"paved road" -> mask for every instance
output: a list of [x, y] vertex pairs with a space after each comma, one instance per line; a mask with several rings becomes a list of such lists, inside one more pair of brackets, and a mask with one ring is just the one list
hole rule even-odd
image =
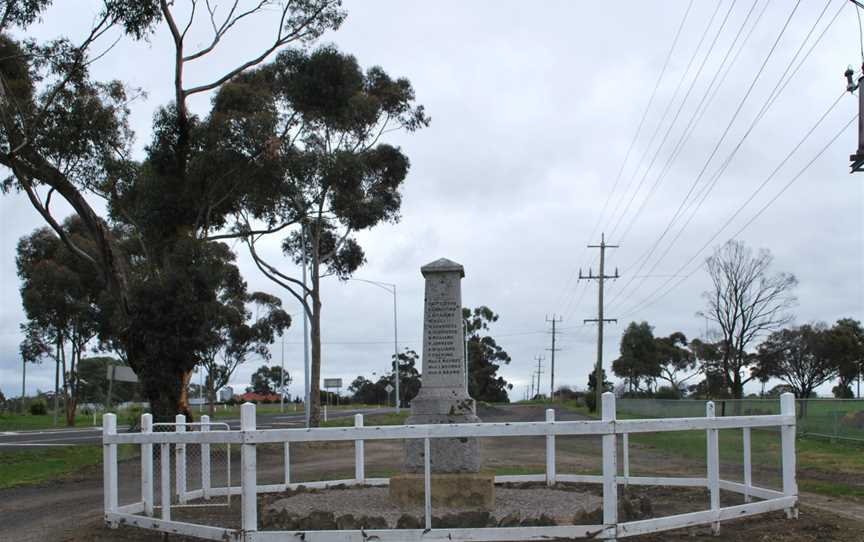
[[[99, 444], [101, 440], [101, 427], [87, 427], [85, 428], [73, 428], [0, 432], [0, 452], [11, 449], [46, 448], [62, 446], [89, 444]], [[281, 414], [271, 413], [259, 414], [257, 418], [257, 425], [260, 429], [283, 428], [294, 428], [303, 426], [304, 416], [303, 412]], [[364, 409], [332, 410], [328, 412], [328, 419], [349, 417], [359, 413], [366, 415], [387, 413], [393, 408], [375, 408], [373, 409]], [[214, 421], [228, 423], [231, 429], [239, 429], [240, 419], [218, 419]], [[121, 427], [117, 429], [122, 432], [125, 428]]]

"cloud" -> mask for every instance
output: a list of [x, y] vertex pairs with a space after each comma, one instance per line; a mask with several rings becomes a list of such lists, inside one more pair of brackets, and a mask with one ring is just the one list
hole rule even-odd
[[[346, 2], [349, 16], [342, 30], [324, 37], [357, 56], [362, 66], [381, 65], [391, 74], [409, 77], [432, 118], [432, 127], [410, 135], [398, 134], [390, 140], [403, 147], [413, 164], [404, 191], [402, 221], [360, 234], [369, 262], [356, 276], [397, 283], [400, 345], [421, 348], [423, 288], [420, 266], [444, 255], [465, 265], [464, 305], [489, 305], [502, 317], [493, 329], [514, 360], [501, 373], [518, 387], [528, 383], [535, 358], [550, 346], [545, 316], [564, 314], [556, 366], [556, 383], [584, 386], [596, 355], [594, 327], [581, 327], [582, 319], [596, 317], [596, 286], [570, 280], [577, 267], [596, 267], [596, 251], [584, 248], [615, 227], [611, 210], [622, 211], [650, 162], [678, 102], [674, 102], [652, 146], [647, 144], [709, 19], [713, 4], [696, 3], [605, 217], [602, 212], [687, 3], [671, 0], [659, 3], [483, 2], [460, 3]], [[843, 88], [842, 70], [858, 61], [850, 36], [857, 36], [857, 23], [848, 7], [746, 141], [705, 202], [661, 262], [638, 289], [615, 298], [631, 276], [648, 274], [635, 263], [659, 236], [707, 160], [792, 7], [784, 3], [772, 3], [708, 110], [625, 236], [621, 236], [654, 182], [749, 6], [737, 5], [680, 117], [612, 241], [622, 247], [608, 253], [607, 267], [618, 267], [623, 278], [607, 285], [607, 316], [621, 320], [606, 327], [605, 361], [615, 359], [620, 334], [630, 320], [647, 320], [659, 335], [681, 330], [689, 337], [700, 336], [706, 324], [695, 315], [709, 281], [701, 270], [662, 299], [640, 311], [627, 313], [695, 253], [779, 162]], [[774, 269], [795, 273], [800, 278], [798, 322], [864, 316], [864, 182], [847, 174], [848, 155], [858, 144], [851, 129], [740, 237], [751, 246], [769, 248], [776, 256]], [[360, 282], [324, 285], [324, 377], [352, 378], [385, 370], [392, 351], [392, 298], [384, 291]], [[17, 394], [17, 327], [21, 320], [14, 263], [16, 239], [42, 224], [20, 194], [1, 197], [0, 274], [4, 302], [0, 308], [0, 386], [6, 394]], [[102, 78], [116, 77], [144, 88], [150, 96], [132, 105], [139, 147], [147, 143], [153, 109], [171, 99], [171, 53], [163, 30], [148, 44], [122, 43], [93, 69]], [[732, 150], [818, 15], [821, 5], [802, 5], [705, 175], [707, 180]], [[720, 244], [778, 191], [857, 110], [857, 98], [847, 97], [765, 190], [709, 248]], [[190, 69], [195, 80], [206, 80], [259, 47], [272, 25], [266, 18], [239, 28], [219, 59]], [[33, 36], [48, 37], [88, 24], [90, 13], [77, 7], [55, 6]], [[299, 317], [286, 337], [285, 362], [294, 375], [302, 374], [301, 324]], [[291, 299], [259, 275], [239, 246], [241, 268], [251, 287], [280, 295], [291, 308]], [[242, 366], [232, 382], [244, 387], [257, 361]], [[266, 253], [289, 269], [274, 240]], [[678, 231], [675, 227], [659, 247], [658, 257]], [[207, 109], [206, 97], [193, 103], [200, 112]], [[275, 346], [273, 360], [279, 362], [282, 346]]]

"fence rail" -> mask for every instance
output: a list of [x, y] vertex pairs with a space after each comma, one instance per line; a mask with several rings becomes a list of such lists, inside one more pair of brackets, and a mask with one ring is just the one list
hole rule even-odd
[[[704, 417], [617, 420], [615, 395], [606, 392], [603, 397], [603, 418], [598, 421], [556, 421], [553, 409], [547, 411], [543, 422], [397, 426], [364, 426], [362, 415], [356, 414], [354, 427], [257, 430], [255, 404], [242, 405], [240, 431], [212, 430], [208, 419], [192, 425], [179, 415], [171, 432], [153, 432], [152, 417], [142, 416], [142, 433], [117, 434], [115, 417], [107, 414], [103, 422], [105, 519], [112, 529], [124, 524], [207, 539], [252, 542], [291, 539], [330, 541], [403, 540], [547, 540], [553, 538], [596, 538], [608, 540], [708, 523], [718, 533], [721, 521], [777, 510], [786, 510], [788, 517], [797, 517], [797, 486], [795, 478], [796, 411], [793, 395], [785, 394], [780, 401], [780, 414], [717, 417], [714, 403], [707, 402]], [[563, 525], [540, 527], [432, 528], [430, 441], [437, 438], [483, 437], [512, 437], [517, 436], [546, 436], [546, 465], [545, 474], [496, 476], [495, 483], [544, 481], [551, 486], [558, 482], [593, 483], [602, 484], [603, 525]], [[301, 485], [312, 488], [339, 485], [388, 485], [389, 479], [365, 477], [364, 441], [422, 439], [424, 444], [425, 529], [334, 530], [318, 531], [258, 531], [258, 494], [284, 491]], [[629, 465], [629, 433], [686, 431], [705, 430], [707, 446], [705, 478], [631, 476]], [[618, 517], [618, 485], [629, 485], [658, 485], [707, 488], [710, 496], [708, 510], [622, 523]], [[290, 446], [291, 442], [354, 441], [355, 453], [355, 479], [291, 483]], [[174, 449], [176, 501], [181, 504], [204, 497], [240, 495], [241, 515], [240, 530], [178, 521], [171, 518], [171, 445]], [[240, 486], [232, 485], [230, 475], [224, 485], [214, 485], [210, 479], [209, 456], [206, 470], [201, 456], [201, 489], [191, 490], [186, 486], [187, 448], [191, 444], [203, 447], [217, 444], [241, 446]], [[749, 436], [752, 428], [779, 427], [782, 453], [782, 492], [752, 485]], [[602, 475], [573, 475], [556, 473], [555, 438], [573, 435], [601, 436], [603, 453]], [[141, 501], [118, 507], [117, 445], [141, 445]], [[741, 428], [744, 438], [744, 483], [720, 479], [719, 430]], [[258, 484], [256, 446], [271, 443], [284, 444], [284, 483]], [[161, 517], [154, 517], [154, 476], [152, 460], [154, 444], [161, 449]], [[721, 507], [720, 490], [743, 494], [745, 504]], [[620, 435], [623, 446], [621, 470], [618, 465], [618, 439]]]
[[[824, 438], [842, 441], [855, 441], [864, 442], [864, 399], [844, 399], [814, 398], [814, 399], [795, 399], [797, 420], [796, 427], [799, 435]], [[698, 416], [705, 411], [707, 401], [688, 399], [656, 399], [624, 398], [618, 400], [618, 413], [645, 418], [661, 418]], [[717, 417], [735, 416], [770, 415], [780, 413], [780, 398], [747, 398], [745, 399], [723, 399], [714, 401]]]

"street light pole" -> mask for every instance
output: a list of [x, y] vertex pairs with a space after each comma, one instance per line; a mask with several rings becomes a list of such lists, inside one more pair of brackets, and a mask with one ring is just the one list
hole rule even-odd
[[393, 283], [393, 313], [394, 335], [394, 360], [395, 382], [395, 405], [396, 413], [399, 414], [401, 407], [400, 384], [400, 374], [399, 369], [398, 346], [397, 310], [396, 293], [396, 285]]
[[349, 280], [364, 282], [377, 286], [391, 294], [393, 297], [393, 317], [394, 339], [394, 363], [395, 385], [395, 410], [398, 415], [401, 410], [400, 381], [398, 342], [397, 307], [396, 284], [351, 277]]
[[284, 386], [284, 354], [285, 338], [283, 333], [281, 344], [281, 358], [280, 381], [280, 413], [284, 413], [284, 397], [285, 393]]

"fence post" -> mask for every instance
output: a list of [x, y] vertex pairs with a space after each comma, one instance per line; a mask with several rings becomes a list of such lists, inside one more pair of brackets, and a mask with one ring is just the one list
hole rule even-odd
[[[719, 481], [719, 435], [717, 429], [707, 429], [707, 475], [708, 487], [710, 495], [710, 509], [715, 514], [715, 519], [719, 517], [720, 502]], [[715, 418], [715, 406], [714, 402], [710, 401], [706, 403], [706, 418]], [[714, 521], [711, 526], [712, 532], [715, 535], [719, 534], [720, 525], [719, 521]]]
[[[107, 514], [116, 512], [118, 505], [117, 451], [117, 445], [112, 443], [110, 444], [103, 444], [103, 479], [104, 507], [105, 519], [111, 528], [117, 528], [117, 523], [109, 520]], [[103, 441], [106, 436], [116, 435], [116, 414], [109, 413], [102, 416], [103, 428]]]
[[290, 444], [287, 440], [284, 444], [284, 479], [285, 489], [287, 490], [291, 482], [290, 481]]
[[624, 486], [626, 489], [628, 486], [630, 474], [629, 453], [629, 433], [622, 433], [623, 466]]
[[[186, 491], [186, 445], [179, 442], [175, 444], [175, 490], [179, 504], [186, 504], [187, 500]], [[178, 413], [175, 417], [175, 432], [183, 434], [186, 430], [185, 424], [186, 420], [185, 415]]]
[[160, 477], [161, 490], [160, 493], [161, 518], [166, 521], [170, 520], [171, 497], [170, 486], [170, 463], [171, 459], [170, 452], [170, 443], [164, 443], [160, 445], [161, 464]]
[[[211, 482], [211, 466], [210, 443], [200, 443], [201, 463], [201, 479], [202, 495], [205, 500], [209, 500], [210, 496]], [[208, 415], [201, 415], [201, 431], [206, 432], [210, 430], [210, 419]]]
[[615, 395], [611, 392], [605, 392], [602, 396], [602, 421], [613, 423], [610, 432], [602, 436], [603, 470], [603, 521], [606, 532], [606, 539], [614, 541], [617, 537], [617, 525], [618, 521], [617, 512], [618, 501], [617, 494], [617, 449], [614, 423], [616, 418]]
[[244, 533], [257, 532], [257, 469], [256, 446], [246, 442], [246, 432], [254, 432], [256, 428], [256, 408], [254, 404], [246, 402], [241, 407], [241, 430], [243, 434], [243, 442], [241, 446], [241, 527]]
[[[548, 433], [546, 439], [546, 481], [548, 486], [553, 486], [556, 482], [556, 459], [555, 438], [554, 434]], [[555, 413], [554, 409], [546, 409], [546, 420], [547, 424], [554, 424], [555, 420]], [[552, 428], [547, 426], [548, 430]]]
[[431, 504], [432, 500], [431, 491], [431, 451], [430, 440], [428, 437], [424, 439], [424, 509], [425, 529], [429, 531], [432, 527], [432, 515]]
[[751, 427], [744, 427], [743, 430], [744, 477], [744, 494], [745, 502], [750, 503], [752, 500], [751, 496], [752, 478], [752, 463], [751, 440]]
[[[796, 479], [796, 457], [795, 452], [796, 418], [795, 399], [793, 393], [785, 393], [781, 395], [781, 413], [782, 415], [791, 417], [791, 424], [783, 425], [781, 429], [782, 461], [783, 492], [785, 496], [789, 497], [798, 495], [798, 491]], [[798, 518], [797, 504], [785, 510], [788, 518]]]
[[[361, 438], [355, 441], [355, 482], [358, 484], [363, 484], [365, 480], [364, 442]], [[355, 427], [363, 427], [364, 423], [363, 414], [355, 414], [354, 419]]]
[[[141, 448], [141, 486], [142, 500], [144, 504], [144, 515], [153, 517], [153, 443], [142, 443]], [[152, 414], [147, 413], [141, 416], [141, 434], [152, 434], [153, 421]]]

